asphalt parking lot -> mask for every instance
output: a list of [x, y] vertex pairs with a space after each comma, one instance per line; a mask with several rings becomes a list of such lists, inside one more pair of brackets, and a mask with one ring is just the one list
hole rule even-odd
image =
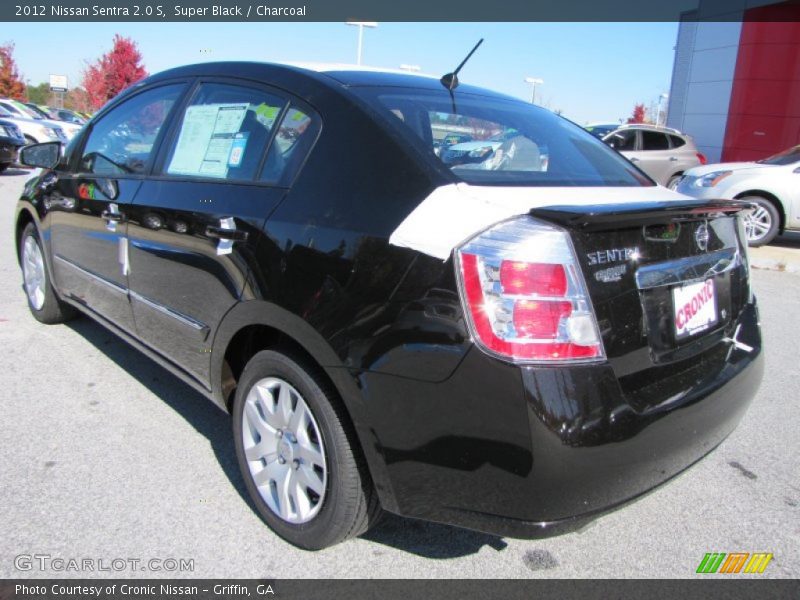
[[[768, 369], [761, 390], [739, 428], [704, 461], [636, 503], [596, 521], [581, 532], [537, 541], [506, 539], [392, 516], [364, 537], [318, 553], [303, 552], [282, 541], [261, 523], [250, 504], [235, 462], [229, 418], [187, 386], [86, 317], [61, 326], [41, 326], [28, 314], [12, 240], [14, 203], [28, 172], [12, 169], [0, 177], [0, 357], [1, 420], [5, 429], [0, 439], [0, 577], [175, 576], [214, 577], [381, 577], [515, 578], [534, 577], [691, 577], [706, 552], [769, 552], [775, 555], [762, 577], [800, 577], [800, 395], [796, 381], [796, 352], [800, 317], [800, 273], [790, 270], [754, 269], [754, 284], [760, 300]], [[79, 572], [42, 569], [16, 557], [33, 554], [98, 561], [192, 559], [195, 569], [185, 572], [149, 571], [127, 568], [119, 572]], [[787, 251], [800, 263], [800, 245], [789, 242]]]

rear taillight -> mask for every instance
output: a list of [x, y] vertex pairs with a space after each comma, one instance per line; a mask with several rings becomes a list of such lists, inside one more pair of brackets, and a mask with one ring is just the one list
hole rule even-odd
[[477, 344], [498, 357], [521, 362], [546, 362], [587, 361], [603, 359], [604, 353], [590, 299], [568, 234], [563, 230], [529, 217], [522, 217], [500, 223], [470, 240], [455, 251], [462, 293], [470, 328]]
[[706, 165], [708, 161], [707, 160], [706, 156], [702, 153], [697, 151], [696, 156], [700, 162], [701, 165]]

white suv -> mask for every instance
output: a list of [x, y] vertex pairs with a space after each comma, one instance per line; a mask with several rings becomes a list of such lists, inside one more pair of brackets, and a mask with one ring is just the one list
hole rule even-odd
[[669, 186], [688, 169], [708, 163], [706, 157], [697, 149], [692, 138], [675, 129], [644, 124], [627, 124], [601, 138], [610, 146], [620, 152], [659, 184]]

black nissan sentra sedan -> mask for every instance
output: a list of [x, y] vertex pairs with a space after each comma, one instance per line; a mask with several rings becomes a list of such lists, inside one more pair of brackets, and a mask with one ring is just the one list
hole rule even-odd
[[[650, 490], [706, 455], [734, 429], [756, 392], [763, 370], [761, 337], [739, 212], [747, 205], [726, 201], [698, 201], [661, 187], [594, 136], [543, 108], [446, 78], [342, 68], [332, 69], [249, 63], [220, 63], [182, 67], [152, 76], [116, 97], [62, 150], [58, 142], [24, 148], [24, 164], [42, 168], [26, 185], [16, 211], [16, 240], [28, 304], [38, 321], [57, 324], [82, 313], [92, 317], [231, 413], [235, 446], [244, 481], [262, 518], [278, 535], [303, 548], [320, 549], [365, 532], [384, 511], [508, 536], [535, 537], [571, 529]], [[448, 136], [470, 136], [470, 160], [447, 166], [434, 151]]]

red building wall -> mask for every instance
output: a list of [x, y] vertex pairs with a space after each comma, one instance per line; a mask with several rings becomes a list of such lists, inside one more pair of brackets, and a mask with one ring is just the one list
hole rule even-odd
[[771, 5], [746, 11], [742, 27], [722, 156], [722, 161], [746, 161], [760, 159], [800, 143], [800, 3]]

